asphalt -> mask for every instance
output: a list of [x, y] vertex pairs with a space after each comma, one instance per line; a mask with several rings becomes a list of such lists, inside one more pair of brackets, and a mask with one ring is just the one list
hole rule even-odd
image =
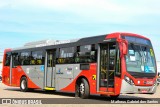
[[[128, 107], [127, 105], [130, 104], [130, 105], [134, 103], [142, 105], [140, 101], [144, 101], [144, 104], [146, 105], [150, 105], [150, 103], [153, 104], [158, 107], [157, 105], [159, 105], [160, 103], [159, 98], [160, 100], [160, 86], [158, 86], [157, 91], [156, 93], [152, 95], [148, 94], [132, 94], [120, 95], [120, 97], [116, 99], [111, 98], [106, 96], [100, 96], [92, 95], [89, 99], [85, 99], [75, 98], [74, 94], [73, 93], [55, 92], [51, 91], [47, 92], [42, 90], [35, 90], [28, 92], [21, 92], [19, 88], [13, 87], [9, 87], [1, 83], [0, 84], [0, 97], [1, 101], [3, 99], [28, 100], [42, 100], [41, 104], [49, 104], [44, 106], [47, 106], [51, 104], [55, 104], [65, 106], [69, 107], [68, 106], [70, 105], [75, 106], [76, 104], [76, 107], [81, 105], [84, 106], [89, 104], [90, 105], [94, 104], [93, 105], [92, 107], [98, 107], [94, 105], [107, 105], [113, 107], [118, 107], [118, 104], [122, 105]], [[151, 102], [147, 102], [147, 104], [145, 102], [146, 101], [153, 101]], [[157, 100], [159, 104], [156, 103]], [[6, 105], [0, 105], [0, 106], [4, 106]], [[6, 106], [11, 106], [12, 105], [8, 105]], [[28, 105], [24, 105], [22, 106], [26, 106]], [[135, 102], [138, 101], [140, 102]], [[13, 105], [16, 106], [18, 105]], [[41, 106], [43, 105], [38, 105]]]

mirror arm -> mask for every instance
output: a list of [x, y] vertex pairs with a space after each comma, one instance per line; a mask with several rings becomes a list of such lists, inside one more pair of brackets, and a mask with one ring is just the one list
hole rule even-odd
[[[117, 41], [119, 43], [120, 47], [119, 47], [121, 55], [119, 56], [122, 57], [124, 56], [122, 55], [126, 55], [128, 52], [128, 41], [127, 41], [124, 39], [118, 38]], [[125, 46], [127, 48], [124, 48], [124, 44]], [[124, 49], [125, 49], [125, 50], [124, 51]]]

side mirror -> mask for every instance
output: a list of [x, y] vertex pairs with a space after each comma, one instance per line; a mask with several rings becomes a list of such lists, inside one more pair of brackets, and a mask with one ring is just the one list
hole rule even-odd
[[128, 53], [128, 41], [124, 39], [121, 39], [120, 35], [119, 38], [117, 40], [118, 44], [119, 42], [120, 48], [121, 56], [129, 54]]

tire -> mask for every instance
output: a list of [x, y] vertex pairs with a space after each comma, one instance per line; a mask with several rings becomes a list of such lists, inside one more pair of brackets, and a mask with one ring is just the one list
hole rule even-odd
[[85, 99], [89, 98], [90, 94], [89, 90], [90, 92], [89, 85], [86, 79], [82, 78], [80, 82], [80, 84], [76, 84], [76, 97], [78, 95], [80, 98]]
[[79, 89], [79, 85], [80, 84], [76, 83], [75, 92], [75, 96], [76, 98], [80, 97]]
[[28, 86], [28, 82], [26, 77], [22, 77], [20, 83], [20, 88], [22, 92], [26, 92], [29, 91]]

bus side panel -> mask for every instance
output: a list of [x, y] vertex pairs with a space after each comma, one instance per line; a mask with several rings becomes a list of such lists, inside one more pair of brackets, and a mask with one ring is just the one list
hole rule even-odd
[[[35, 66], [22, 66], [23, 74], [26, 75], [29, 81], [27, 82], [29, 82], [28, 87], [31, 88], [39, 88], [43, 89], [44, 87], [44, 70], [40, 69], [42, 68], [40, 67], [44, 65], [37, 65]], [[21, 77], [22, 74], [21, 73], [19, 77]]]
[[8, 66], [4, 66], [2, 72], [2, 82], [6, 85], [10, 86], [10, 67]]
[[28, 77], [27, 80], [28, 78], [28, 88], [39, 89], [41, 88], [39, 87]]
[[11, 79], [12, 86], [17, 87], [21, 86], [19, 84], [21, 83], [19, 82], [20, 80], [19, 81], [19, 76], [21, 73], [21, 68], [18, 66], [14, 68], [10, 68], [12, 69], [12, 81]]
[[39, 88], [36, 84], [35, 86], [35, 82], [34, 84], [33, 82], [28, 75], [26, 75], [25, 70], [22, 68], [24, 67], [18, 66], [17, 67], [13, 69], [15, 70], [11, 72], [15, 74], [13, 74], [11, 75], [15, 77], [12, 78], [13, 81], [12, 86], [20, 87], [20, 83], [21, 79], [22, 76], [26, 76], [27, 77], [28, 83], [28, 88]]
[[90, 69], [88, 70], [83, 70], [78, 73], [76, 72], [73, 73], [77, 74], [79, 75], [75, 75], [74, 80], [67, 86], [61, 89], [61, 91], [65, 91], [66, 93], [66, 91], [69, 92], [75, 92], [75, 85], [78, 78], [82, 76], [87, 78], [90, 88], [90, 93], [93, 94], [97, 94], [96, 89], [96, 68], [97, 70], [96, 64], [90, 64]]
[[10, 86], [10, 66], [5, 66], [6, 62], [6, 53], [11, 51], [11, 49], [6, 49], [5, 48], [3, 57], [2, 70], [2, 83], [4, 83], [6, 85]]
[[[82, 71], [80, 69], [80, 64], [59, 64], [61, 65], [56, 65], [56, 81], [55, 79], [56, 83], [55, 81], [56, 87], [55, 85], [56, 90], [61, 91], [70, 92], [74, 92], [75, 88], [75, 79]], [[64, 89], [65, 87], [69, 86], [68, 88]]]
[[90, 93], [93, 94], [97, 94], [96, 87], [97, 86], [96, 82], [97, 76], [96, 78], [97, 72], [97, 64], [95, 63], [96, 64], [91, 64], [90, 67], [90, 73], [89, 77], [86, 75], [85, 75], [88, 79], [90, 87]]
[[121, 90], [122, 83], [122, 79], [118, 77], [115, 77], [115, 89], [114, 87], [115, 91], [115, 95], [119, 95]]
[[24, 70], [23, 70], [21, 66], [17, 66], [17, 69], [14, 70], [15, 76], [14, 74], [14, 78], [12, 73], [12, 84], [10, 84], [10, 67], [8, 66], [4, 66], [2, 72], [3, 70], [2, 74], [2, 78], [3, 76], [2, 81], [3, 83], [8, 86], [20, 87], [20, 81], [22, 76], [26, 76], [28, 81], [28, 88], [39, 88], [36, 84], [35, 86], [35, 82], [34, 84], [31, 79], [26, 75]]

